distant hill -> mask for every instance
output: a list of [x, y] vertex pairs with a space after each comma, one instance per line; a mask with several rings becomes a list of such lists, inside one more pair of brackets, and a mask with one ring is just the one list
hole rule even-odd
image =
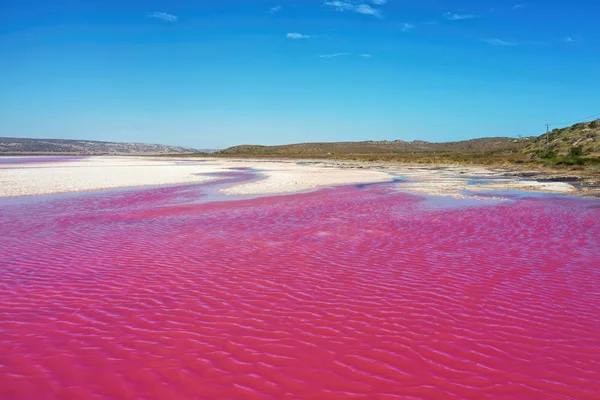
[[600, 120], [579, 123], [567, 128], [553, 130], [547, 135], [518, 139], [505, 137], [482, 138], [453, 142], [436, 142], [416, 141], [408, 142], [399, 140], [393, 141], [334, 142], [326, 143], [304, 143], [274, 146], [244, 145], [236, 146], [220, 151], [214, 154], [225, 156], [250, 156], [313, 157], [330, 155], [337, 156], [358, 156], [362, 155], [411, 157], [454, 156], [471, 156], [492, 155], [499, 158], [503, 155], [510, 155], [514, 159], [519, 153], [522, 157], [527, 154], [534, 156], [542, 151], [560, 155], [572, 154], [573, 149], [577, 150], [575, 155], [598, 155], [600, 148], [599, 134], [600, 130]]
[[575, 124], [566, 128], [556, 129], [542, 136], [516, 139], [505, 137], [481, 138], [462, 141], [436, 143], [416, 140], [409, 142], [399, 140], [391, 141], [331, 142], [304, 143], [274, 146], [248, 145], [240, 145], [219, 151], [153, 144], [108, 142], [77, 140], [49, 139], [0, 138], [0, 154], [74, 154], [83, 155], [106, 154], [178, 154], [213, 153], [218, 156], [259, 157], [312, 157], [333, 156], [350, 157], [364, 155], [410, 158], [468, 157], [477, 158], [493, 156], [497, 159], [506, 158], [516, 159], [527, 156], [544, 158], [554, 155], [600, 156], [600, 120]]
[[545, 134], [532, 139], [524, 148], [524, 152], [535, 153], [549, 151], [561, 155], [566, 155], [578, 148], [576, 151], [581, 153], [581, 155], [600, 155], [600, 120], [580, 123], [565, 128], [552, 130], [549, 134]]
[[229, 148], [216, 153], [224, 155], [302, 155], [321, 155], [329, 153], [338, 155], [363, 154], [415, 153], [443, 152], [460, 153], [470, 153], [516, 151], [522, 148], [522, 139], [518, 139], [502, 137], [482, 138], [455, 142], [435, 143], [423, 141], [416, 141], [408, 142], [399, 140], [393, 141], [334, 142], [328, 143], [305, 143], [275, 146], [242, 145]]
[[87, 155], [110, 154], [185, 154], [203, 152], [212, 152], [209, 150], [200, 150], [184, 147], [153, 144], [108, 142], [80, 140], [46, 139], [10, 138], [0, 137], [0, 154], [68, 154]]

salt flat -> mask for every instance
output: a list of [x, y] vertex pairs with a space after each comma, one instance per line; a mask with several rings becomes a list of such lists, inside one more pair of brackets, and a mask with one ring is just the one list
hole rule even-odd
[[[340, 185], [385, 182], [394, 179], [404, 179], [402, 183], [396, 185], [399, 190], [417, 194], [458, 197], [471, 197], [469, 192], [491, 190], [523, 190], [568, 193], [576, 192], [575, 188], [567, 183], [528, 181], [510, 177], [503, 177], [501, 173], [480, 167], [456, 167], [444, 168], [395, 165], [377, 165], [365, 163], [347, 163], [334, 161], [318, 162], [298, 162], [286, 160], [265, 161], [261, 160], [157, 158], [131, 157], [90, 157], [69, 161], [62, 160], [55, 162], [33, 163], [3, 163], [0, 169], [0, 197], [31, 196], [129, 187], [200, 183], [216, 179], [216, 173], [230, 172], [243, 168], [250, 168], [258, 173], [258, 179], [224, 188], [221, 192], [228, 195], [259, 195], [292, 193]], [[473, 177], [482, 179], [473, 183]]]
[[112, 157], [91, 157], [82, 160], [64, 161], [53, 163], [46, 162], [42, 163], [3, 164], [0, 170], [0, 197], [43, 195], [127, 187], [184, 183], [195, 183], [204, 182], [215, 178], [198, 174], [223, 171], [219, 167], [179, 164], [170, 160], [155, 160], [127, 157], [118, 158]]
[[310, 190], [321, 187], [357, 183], [381, 182], [390, 180], [390, 175], [385, 172], [365, 170], [336, 169], [287, 163], [249, 161], [240, 163], [226, 160], [201, 160], [129, 157], [90, 157], [82, 160], [36, 163], [3, 164], [0, 170], [0, 197], [43, 195], [117, 188], [206, 182], [218, 178], [213, 173], [226, 172], [239, 168], [256, 168], [264, 178], [255, 182], [240, 185], [224, 190], [225, 194], [264, 194], [287, 193]]

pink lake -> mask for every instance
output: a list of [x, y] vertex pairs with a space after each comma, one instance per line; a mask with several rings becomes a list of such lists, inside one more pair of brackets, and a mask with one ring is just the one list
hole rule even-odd
[[[572, 197], [522, 196], [506, 201], [469, 204], [438, 202], [396, 191], [391, 184], [340, 187], [301, 194], [226, 201], [208, 194], [214, 183], [154, 189], [123, 190], [0, 201], [0, 399], [550, 399], [600, 399], [600, 202]], [[245, 180], [244, 171], [230, 179]]]

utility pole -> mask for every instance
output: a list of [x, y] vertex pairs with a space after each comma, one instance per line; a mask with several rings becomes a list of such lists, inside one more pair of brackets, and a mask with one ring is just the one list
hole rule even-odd
[[547, 149], [549, 145], [549, 129], [551, 125], [552, 124], [547, 123], [546, 126], [546, 145]]

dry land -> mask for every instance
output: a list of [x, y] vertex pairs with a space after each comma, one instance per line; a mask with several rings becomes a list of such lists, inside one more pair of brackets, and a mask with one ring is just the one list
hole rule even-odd
[[568, 194], [597, 194], [595, 188], [587, 189], [571, 179], [550, 176], [541, 171], [520, 171], [509, 169], [462, 165], [419, 165], [388, 162], [344, 161], [335, 160], [237, 159], [224, 159], [206, 158], [200, 159], [131, 157], [90, 157], [80, 160], [38, 163], [0, 164], [0, 197], [31, 196], [130, 187], [199, 183], [219, 178], [218, 173], [237, 171], [241, 168], [250, 168], [259, 174], [259, 179], [226, 187], [220, 191], [228, 195], [260, 195], [293, 193], [340, 185], [384, 182], [396, 180], [395, 187], [399, 190], [417, 194], [455, 197], [462, 198], [477, 197], [476, 193], [501, 190], [518, 190]]

